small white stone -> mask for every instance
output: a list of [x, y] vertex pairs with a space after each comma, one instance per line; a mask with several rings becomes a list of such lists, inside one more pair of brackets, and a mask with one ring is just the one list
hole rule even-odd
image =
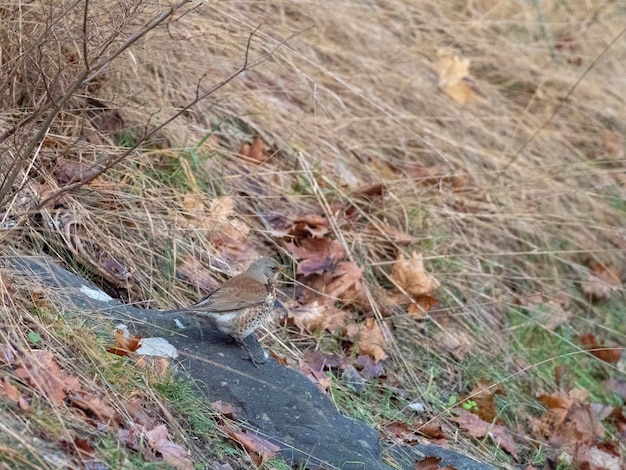
[[102, 291], [98, 289], [94, 289], [90, 288], [83, 284], [80, 288], [81, 293], [85, 294], [87, 296], [92, 299], [100, 301], [109, 302], [115, 300], [107, 294]]

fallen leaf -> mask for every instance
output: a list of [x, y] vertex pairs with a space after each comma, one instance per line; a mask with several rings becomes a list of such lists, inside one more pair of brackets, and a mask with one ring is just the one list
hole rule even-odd
[[489, 433], [489, 436], [496, 445], [501, 448], [507, 452], [516, 460], [518, 460], [518, 452], [517, 447], [513, 438], [511, 434], [507, 431], [505, 427], [501, 425], [494, 425]]
[[260, 164], [264, 162], [266, 158], [265, 151], [265, 145], [263, 141], [259, 136], [255, 136], [251, 145], [243, 143], [238, 153], [247, 160], [255, 164]]
[[323, 371], [313, 368], [308, 364], [301, 362], [299, 368], [300, 372], [312, 381], [323, 392], [327, 392], [330, 388], [332, 384], [331, 379]]
[[223, 402], [222, 400], [218, 400], [211, 403], [213, 409], [227, 418], [235, 420], [237, 417], [232, 404], [231, 403]]
[[594, 263], [590, 266], [591, 270], [586, 280], [581, 283], [581, 289], [583, 293], [594, 301], [603, 300], [608, 300], [614, 292], [621, 289], [622, 285], [621, 281], [622, 275], [621, 269], [613, 267], [606, 266], [599, 263]]
[[517, 447], [512, 437], [505, 427], [501, 425], [491, 424], [484, 421], [476, 415], [468, 412], [464, 410], [460, 410], [460, 415], [451, 419], [459, 424], [462, 428], [466, 430], [471, 437], [480, 438], [489, 435], [493, 442], [507, 452], [517, 460], [518, 456]]
[[366, 295], [361, 281], [364, 268], [360, 267], [355, 263], [351, 262], [339, 262], [332, 272], [332, 279], [326, 286], [323, 293], [333, 299], [337, 299], [343, 302], [356, 304], [366, 311], [368, 310], [369, 302]]
[[119, 413], [103, 398], [93, 393], [75, 393], [70, 395], [70, 398], [73, 405], [83, 410], [88, 411], [96, 415], [100, 423], [106, 425], [123, 423], [123, 419]]
[[90, 443], [89, 439], [85, 438], [75, 437], [74, 442], [75, 450], [76, 448], [81, 459], [86, 459], [93, 458], [94, 454], [94, 449]]
[[391, 279], [397, 284], [399, 290], [404, 291], [414, 297], [417, 297], [429, 294], [439, 287], [440, 283], [424, 269], [423, 254], [413, 251], [410, 259], [408, 259], [400, 252], [390, 274]]
[[617, 364], [621, 358], [622, 352], [624, 348], [620, 347], [608, 347], [603, 344], [603, 342], [597, 340], [593, 334], [583, 334], [578, 339], [589, 353], [605, 362], [612, 364]]
[[18, 403], [19, 399], [21, 395], [18, 390], [10, 381], [8, 376], [4, 376], [2, 382], [0, 382], [0, 398], [5, 397], [14, 402], [14, 403]]
[[339, 260], [345, 257], [345, 251], [339, 240], [331, 240], [327, 238], [307, 238], [299, 241], [298, 244], [292, 243], [287, 243], [285, 247], [299, 260], [296, 273], [305, 276], [313, 274], [320, 274], [326, 271], [332, 271]]
[[122, 403], [123, 408], [126, 412], [131, 418], [134, 422], [146, 428], [150, 428], [154, 427], [153, 421], [146, 413], [142, 405], [142, 401], [138, 398], [132, 398], [134, 399], [124, 400]]
[[582, 445], [577, 448], [576, 455], [576, 459], [581, 468], [588, 470], [623, 470], [623, 461], [619, 455], [613, 455], [595, 446]]
[[434, 456], [429, 456], [420, 461], [416, 460], [415, 463], [414, 470], [456, 470], [455, 468], [448, 466], [442, 467], [438, 465], [442, 459]]
[[299, 365], [301, 372], [320, 388], [324, 392], [330, 389], [332, 383], [330, 378], [326, 375], [325, 370], [329, 370], [336, 369], [345, 364], [347, 358], [334, 354], [327, 354], [317, 351], [305, 350]]
[[43, 395], [57, 405], [61, 404], [69, 392], [77, 392], [81, 390], [81, 385], [79, 381], [75, 376], [64, 373], [54, 359], [51, 352], [46, 350], [32, 350], [30, 354], [21, 359], [21, 366], [15, 370], [15, 376], [26, 381]]
[[412, 301], [407, 308], [407, 312], [410, 316], [419, 320], [426, 318], [428, 312], [438, 307], [439, 303], [438, 299], [432, 296], [428, 295], [423, 295]]
[[178, 469], [185, 470], [193, 470], [194, 466], [192, 461], [188, 457], [189, 452], [181, 446], [176, 444], [170, 440], [166, 425], [158, 425], [152, 429], [144, 432], [145, 439], [152, 450], [159, 453], [164, 461]]
[[409, 427], [405, 422], [393, 422], [384, 426], [385, 431], [390, 434], [408, 443], [413, 443], [417, 442], [417, 438], [415, 434]]
[[479, 380], [470, 393], [462, 398], [474, 401], [477, 405], [475, 410], [471, 411], [485, 421], [492, 422], [497, 415], [497, 413], [494, 401], [494, 396], [497, 394], [504, 394], [501, 384], [493, 385], [489, 380]]
[[315, 350], [310, 350], [306, 349], [303, 354], [303, 361], [313, 369], [319, 371], [336, 369], [346, 364], [346, 359], [343, 355], [322, 353], [321, 351]]
[[330, 229], [330, 222], [325, 216], [317, 213], [311, 213], [300, 216], [296, 219], [288, 230], [287, 233], [290, 238], [295, 239], [299, 239], [311, 237], [320, 238], [327, 234]]
[[357, 323], [348, 324], [346, 331], [346, 335], [357, 348], [358, 354], [366, 354], [372, 356], [377, 362], [387, 358], [387, 353], [385, 352], [386, 342], [383, 331], [378, 323], [372, 318], [367, 318], [365, 324]]
[[134, 352], [139, 348], [142, 337], [138, 336], [131, 336], [126, 325], [118, 325], [115, 331], [114, 338], [114, 346], [107, 347], [107, 352], [120, 356], [128, 356], [130, 352]]
[[229, 437], [230, 437], [238, 442], [249, 452], [251, 452], [257, 455], [259, 459], [258, 465], [274, 457], [280, 449], [278, 446], [262, 438], [256, 434], [247, 432], [246, 430], [236, 432], [228, 432]]
[[360, 355], [355, 359], [355, 364], [360, 371], [360, 374], [367, 380], [380, 377], [385, 375], [383, 364], [379, 362], [374, 362], [369, 355]]
[[469, 70], [470, 64], [470, 60], [459, 56], [452, 50], [448, 48], [438, 50], [437, 59], [433, 65], [434, 70], [436, 71], [439, 77], [438, 83], [439, 89], [443, 91], [450, 97], [461, 104], [465, 104], [475, 99], [476, 95], [469, 83], [466, 81], [470, 76]]
[[588, 395], [588, 391], [581, 389], [573, 389], [568, 392], [561, 391], [551, 394], [540, 394], [538, 398], [549, 410], [541, 416], [540, 425], [548, 437], [551, 444], [559, 447], [572, 442], [592, 444], [604, 437], [604, 430], [596, 415], [588, 404], [584, 403]]
[[444, 330], [438, 330], [433, 336], [431, 340], [435, 349], [444, 354], [448, 354], [460, 361], [462, 361], [473, 345], [475, 340], [475, 337], [461, 330], [449, 327]]
[[486, 436], [492, 425], [486, 422], [476, 415], [464, 410], [460, 410], [460, 413], [458, 417], [452, 417], [451, 420], [457, 422], [461, 427], [467, 431], [469, 435], [476, 438], [480, 438]]
[[624, 142], [622, 136], [617, 132], [605, 130], [603, 134], [603, 144], [606, 155], [612, 160], [617, 161], [623, 161], [625, 152], [624, 149]]
[[351, 312], [339, 309], [331, 302], [324, 301], [321, 297], [317, 297], [313, 302], [302, 305], [300, 304], [292, 308], [288, 308], [286, 317], [282, 320], [288, 325], [296, 325], [302, 334], [304, 332], [314, 333], [326, 330], [332, 332], [345, 329], [346, 323], [354, 316]]
[[363, 378], [359, 373], [353, 365], [347, 365], [344, 369], [341, 375], [342, 381], [357, 394], [361, 394], [366, 388], [365, 380]]

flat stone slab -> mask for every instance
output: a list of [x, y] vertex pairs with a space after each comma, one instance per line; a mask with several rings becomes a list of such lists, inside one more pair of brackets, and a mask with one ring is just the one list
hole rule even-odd
[[[450, 465], [459, 470], [494, 469], [489, 465], [478, 462], [461, 454], [435, 446], [419, 446], [390, 449], [387, 454], [394, 462], [394, 468], [384, 463], [377, 433], [364, 423], [340, 414], [333, 403], [307, 378], [295, 370], [280, 365], [271, 357], [264, 363], [257, 366], [245, 358], [241, 348], [219, 332], [210, 324], [185, 315], [164, 314], [158, 311], [135, 308], [113, 300], [91, 283], [65, 270], [44, 257], [0, 257], [0, 268], [7, 270], [14, 279], [21, 277], [49, 288], [51, 300], [61, 309], [96, 312], [115, 322], [121, 322], [127, 325], [131, 333], [145, 337], [163, 337], [179, 351], [179, 363], [195, 380], [199, 388], [211, 401], [221, 400], [233, 405], [238, 419], [243, 420], [264, 438], [280, 447], [282, 456], [292, 464], [306, 463], [308, 468], [340, 469], [344, 470], [363, 469], [372, 470], [398, 468], [413, 469], [416, 461], [430, 455], [441, 458], [441, 465]], [[261, 348], [254, 339], [254, 347]]]

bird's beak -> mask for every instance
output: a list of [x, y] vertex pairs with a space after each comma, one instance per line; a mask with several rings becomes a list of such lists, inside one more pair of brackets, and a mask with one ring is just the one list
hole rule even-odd
[[278, 268], [281, 273], [284, 273], [286, 271], [287, 267], [286, 265], [279, 265]]

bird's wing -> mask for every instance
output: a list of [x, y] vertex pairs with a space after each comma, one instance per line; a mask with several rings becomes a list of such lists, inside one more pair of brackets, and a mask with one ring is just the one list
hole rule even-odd
[[184, 310], [191, 311], [210, 311], [215, 312], [236, 310], [256, 305], [262, 304], [265, 300], [268, 293], [265, 285], [259, 282], [244, 278], [235, 277], [227, 281], [216, 290], [212, 292], [196, 303]]

